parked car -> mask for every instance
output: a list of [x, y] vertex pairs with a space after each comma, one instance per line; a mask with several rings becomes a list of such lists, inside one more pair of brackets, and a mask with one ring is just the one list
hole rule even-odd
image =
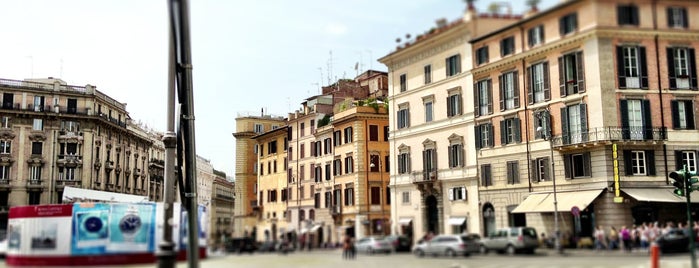
[[679, 252], [689, 252], [689, 238], [687, 234], [681, 229], [672, 229], [667, 233], [662, 235], [656, 239], [656, 243], [658, 244], [659, 248], [662, 253]]
[[385, 237], [381, 236], [368, 236], [360, 239], [356, 241], [355, 246], [357, 252], [370, 254], [379, 253], [389, 253], [393, 251], [393, 247], [391, 243]]
[[251, 238], [233, 238], [226, 242], [225, 247], [227, 252], [232, 252], [241, 253], [245, 252], [252, 253], [258, 249], [256, 242]]
[[532, 254], [534, 253], [539, 244], [536, 230], [531, 227], [509, 227], [498, 229], [489, 235], [489, 237], [481, 240], [481, 253], [486, 254], [490, 251], [495, 251], [499, 253], [507, 253], [509, 256], [519, 252], [524, 252]]
[[434, 256], [438, 256], [442, 255], [450, 257], [461, 256], [468, 256], [473, 253], [478, 253], [480, 244], [479, 237], [478, 235], [438, 235], [429, 240], [430, 241], [423, 242], [415, 246], [413, 250], [414, 254], [419, 257], [423, 257], [427, 255]]
[[411, 250], [411, 240], [409, 237], [400, 235], [390, 235], [392, 236], [387, 236], [386, 238], [391, 244], [392, 245], [395, 252], [410, 252]]
[[257, 250], [259, 252], [275, 252], [278, 247], [278, 243], [277, 243], [273, 241], [265, 241], [267, 242], [262, 242], [259, 246]]

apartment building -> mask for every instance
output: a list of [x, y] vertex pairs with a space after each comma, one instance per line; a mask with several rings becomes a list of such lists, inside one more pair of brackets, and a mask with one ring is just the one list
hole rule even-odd
[[688, 14], [699, 14], [699, 3], [691, 1], [610, 1], [583, 0], [564, 2], [514, 23], [471, 40], [473, 87], [474, 129], [478, 163], [480, 211], [484, 234], [503, 226], [535, 226], [540, 233], [554, 234], [556, 219], [564, 235], [580, 237], [591, 236], [595, 226], [623, 226], [648, 222], [685, 221], [684, 200], [673, 195], [667, 173], [687, 165], [690, 170], [696, 170], [699, 133], [696, 129], [697, 77], [695, 49], [699, 46], [699, 21], [691, 20]]
[[410, 235], [415, 242], [428, 232], [437, 234], [471, 232], [479, 232], [480, 228], [476, 150], [472, 147], [474, 118], [473, 106], [464, 104], [472, 102], [471, 91], [472, 78], [471, 74], [472, 54], [469, 39], [512, 23], [522, 17], [512, 15], [478, 14], [470, 1], [463, 18], [450, 22], [439, 20], [437, 27], [397, 47], [394, 51], [378, 60], [389, 68], [390, 136], [390, 158], [395, 165], [390, 172], [392, 233]]
[[252, 138], [255, 136], [276, 128], [285, 127], [286, 123], [283, 117], [267, 115], [263, 113], [261, 115], [243, 114], [239, 114], [236, 119], [236, 131], [233, 135], [236, 142], [236, 163], [235, 186], [235, 195], [236, 199], [234, 213], [234, 237], [256, 237], [257, 230], [256, 226], [258, 217], [255, 209], [259, 207], [256, 188], [258, 168], [257, 157], [255, 150], [256, 141]]
[[235, 190], [234, 182], [229, 180], [224, 176], [220, 176], [226, 174], [219, 171], [215, 171], [218, 175], [214, 180], [213, 184], [211, 217], [212, 221], [211, 235], [214, 239], [214, 244], [219, 245], [227, 240], [232, 235], [233, 231], [234, 204], [235, 200], [234, 192]]
[[252, 137], [256, 142], [255, 152], [258, 154], [257, 162], [259, 166], [257, 180], [257, 189], [259, 205], [257, 208], [257, 228], [258, 232], [256, 238], [257, 241], [278, 241], [281, 235], [288, 233], [289, 218], [287, 214], [287, 203], [289, 199], [289, 189], [287, 179], [287, 153], [288, 144], [286, 127], [280, 127]]
[[123, 103], [117, 101], [99, 91], [93, 85], [75, 86], [56, 78], [18, 80], [0, 79], [0, 90], [2, 94], [2, 105], [0, 109], [0, 230], [6, 229], [8, 208], [12, 206], [62, 203], [64, 186], [147, 196], [150, 188], [148, 168], [151, 162], [148, 152], [153, 142], [138, 126], [132, 123]]

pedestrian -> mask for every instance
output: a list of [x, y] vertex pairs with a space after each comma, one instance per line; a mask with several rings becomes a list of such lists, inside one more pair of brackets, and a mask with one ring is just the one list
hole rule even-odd
[[350, 259], [355, 259], [356, 257], [356, 250], [354, 237], [350, 237], [349, 243], [350, 251]]
[[620, 230], [620, 234], [623, 244], [624, 250], [627, 250], [625, 251], [630, 252], [632, 248], [632, 246], [631, 242], [632, 242], [630, 230], [624, 225]]
[[604, 230], [599, 226], [597, 226], [594, 233], [595, 243], [595, 248], [596, 250], [605, 249], [607, 248], [606, 241], [606, 236]]
[[343, 243], [342, 247], [343, 251], [343, 259], [350, 259], [351, 249], [350, 247], [351, 239], [349, 235], [345, 235], [345, 238], [343, 239]]
[[610, 229], [608, 236], [609, 243], [608, 248], [608, 249], [612, 250], [618, 248], [619, 244], [619, 238], [617, 230], [616, 231], [615, 227], [611, 226]]

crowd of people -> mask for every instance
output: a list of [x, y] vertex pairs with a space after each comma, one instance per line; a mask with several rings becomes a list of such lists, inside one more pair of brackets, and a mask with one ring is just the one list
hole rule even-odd
[[[667, 222], [664, 224], [657, 222], [652, 223], [644, 223], [640, 225], [634, 225], [630, 227], [624, 226], [618, 229], [613, 226], [606, 228], [597, 226], [593, 234], [594, 246], [595, 250], [615, 250], [617, 249], [629, 251], [636, 249], [647, 250], [651, 244], [662, 235], [667, 233], [675, 229], [679, 229], [684, 231], [685, 235], [689, 236], [690, 232], [686, 225], [681, 222], [676, 225], [672, 222]], [[696, 242], [699, 232], [699, 222], [694, 222], [693, 227]]]

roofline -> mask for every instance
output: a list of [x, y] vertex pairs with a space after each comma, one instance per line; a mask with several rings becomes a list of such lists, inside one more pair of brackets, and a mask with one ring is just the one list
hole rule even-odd
[[536, 19], [549, 14], [560, 9], [568, 6], [573, 4], [581, 2], [580, 0], [568, 0], [558, 4], [550, 8], [523, 19], [504, 27], [481, 36], [479, 36], [468, 41], [472, 44], [483, 40], [511, 29], [522, 25]]
[[275, 129], [259, 134], [252, 137], [250, 138], [253, 139], [257, 139], [265, 136], [268, 135], [277, 134], [274, 132], [278, 132], [283, 130], [286, 131], [288, 126], [284, 125], [286, 126], [280, 127], [279, 127]]

